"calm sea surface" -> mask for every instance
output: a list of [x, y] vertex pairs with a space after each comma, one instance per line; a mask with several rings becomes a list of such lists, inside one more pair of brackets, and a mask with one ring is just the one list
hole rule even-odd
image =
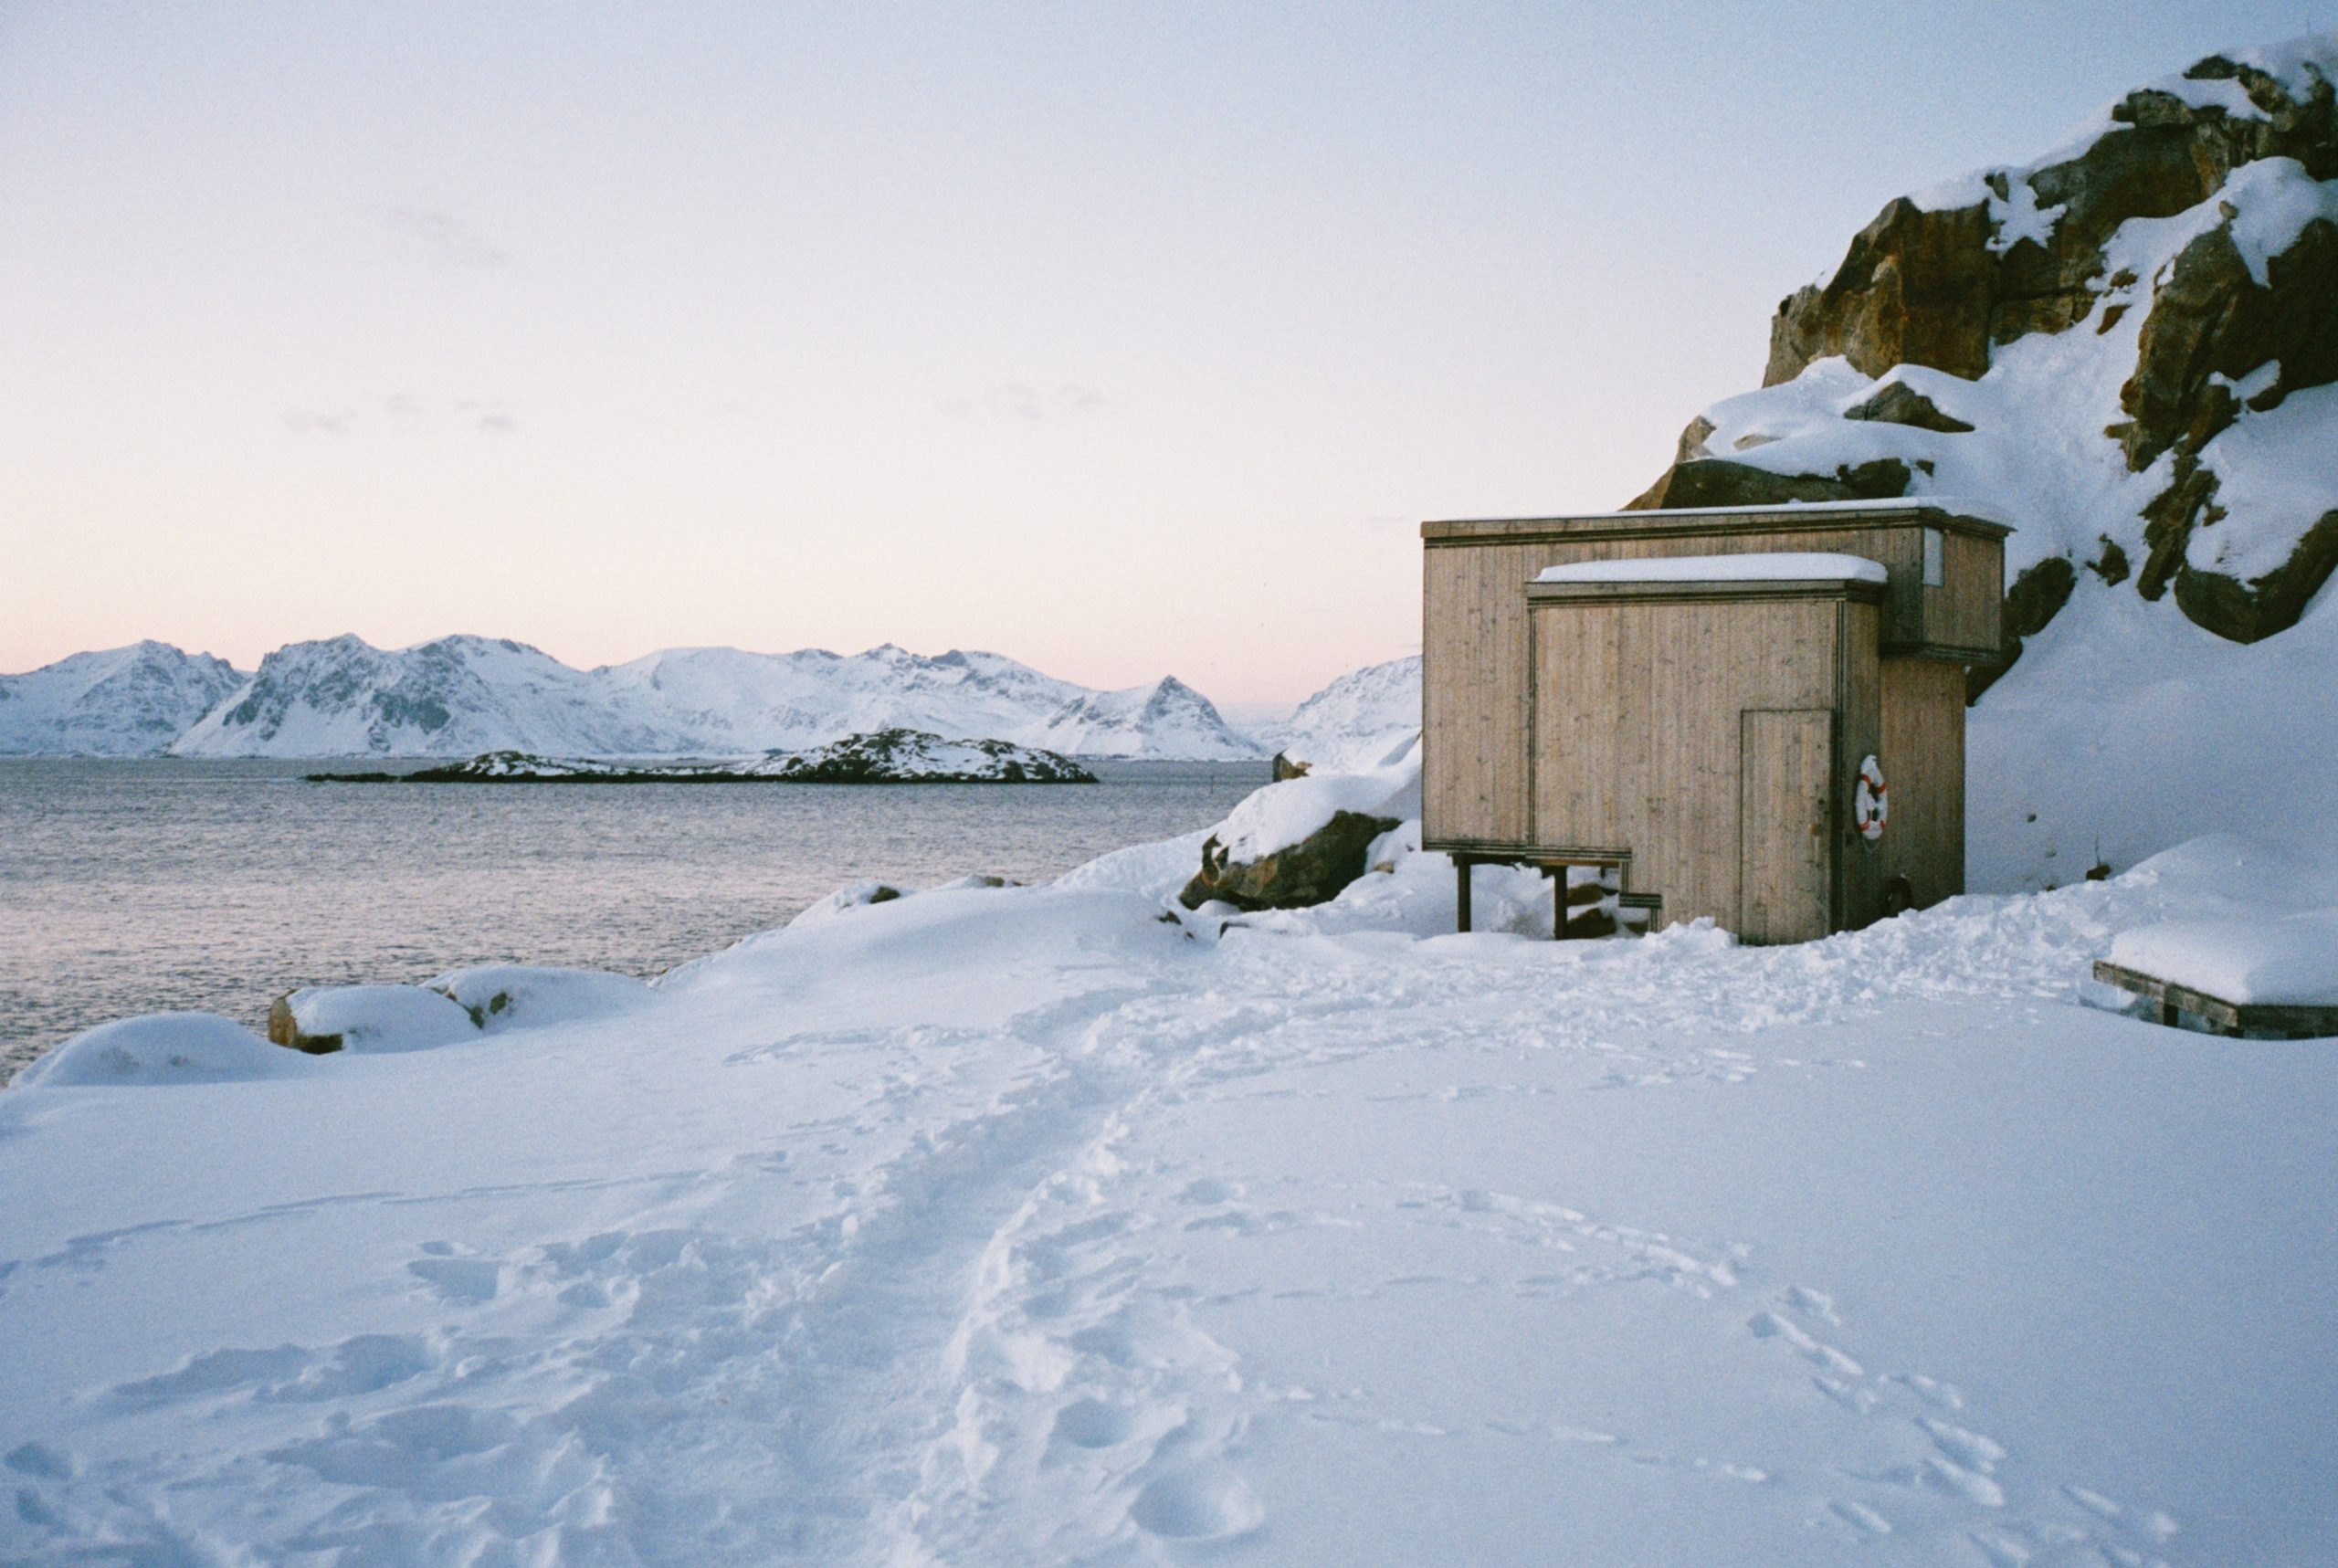
[[39, 1051], [97, 1022], [162, 1009], [211, 1009], [260, 1026], [272, 997], [296, 985], [419, 981], [458, 965], [500, 962], [577, 965], [648, 976], [785, 921], [838, 885], [872, 877], [922, 886], [973, 872], [1042, 879], [1113, 848], [1206, 827], [1268, 777], [1265, 763], [1101, 763], [1099, 786], [538, 785], [328, 785], [300, 780], [316, 763], [0, 760], [0, 1083]]

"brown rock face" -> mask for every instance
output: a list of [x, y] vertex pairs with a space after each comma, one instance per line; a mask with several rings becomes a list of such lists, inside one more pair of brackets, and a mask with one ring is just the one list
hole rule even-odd
[[1648, 490], [1627, 504], [1625, 510], [1769, 505], [1796, 501], [1848, 500], [1891, 499], [1906, 494], [1911, 477], [1909, 467], [1894, 458], [1839, 468], [1831, 476], [1781, 474], [1729, 459], [1702, 458], [1676, 464]]
[[[2338, 104], [2327, 81], [2296, 101], [2270, 77], [2212, 57], [2185, 73], [2193, 79], [2239, 79], [2266, 119], [2237, 119], [2150, 89], [2132, 94], [2112, 110], [2112, 119], [2130, 129], [2101, 137], [2074, 159], [2037, 170], [2027, 180], [2040, 211], [2061, 208], [2047, 244], [2026, 238], [1994, 252], [1989, 203], [1927, 213], [1904, 197], [1892, 202], [1854, 239], [1842, 265], [1826, 284], [1806, 287], [1783, 302], [1774, 323], [1764, 385], [1789, 381], [1816, 359], [1839, 354], [1869, 377], [1903, 363], [1929, 365], [1972, 380], [1987, 370], [1991, 347], [2035, 331], [2064, 331], [2092, 310], [2105, 240], [2127, 218], [2171, 216], [2207, 199], [2243, 163], [2271, 157], [2295, 157], [2316, 180], [2338, 177]], [[2012, 193], [2003, 172], [1985, 177], [2000, 203]]]
[[1303, 841], [1252, 862], [1233, 863], [1215, 836], [1204, 845], [1201, 870], [1180, 894], [1180, 901], [1190, 910], [1216, 899], [1247, 910], [1306, 907], [1329, 900], [1366, 871], [1367, 847], [1376, 838], [1398, 826], [1397, 820], [1341, 810], [1326, 825]]

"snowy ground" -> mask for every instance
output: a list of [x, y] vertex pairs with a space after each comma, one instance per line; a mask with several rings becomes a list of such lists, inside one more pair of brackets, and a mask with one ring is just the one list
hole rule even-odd
[[[182, 1563], [2312, 1563], [2338, 1556], [2338, 1057], [2329, 1045], [2225, 1041], [2132, 1021], [2080, 977], [2123, 928], [2332, 900], [2311, 862], [2199, 844], [2112, 882], [1952, 906], [1802, 949], [1740, 950], [1711, 930], [1566, 945], [1497, 931], [1457, 938], [1441, 859], [1408, 855], [1330, 908], [1232, 927], [1165, 910], [1199, 837], [1100, 861], [1053, 888], [941, 890], [869, 905], [845, 896], [611, 1008], [532, 1024], [526, 997], [461, 1044], [401, 1054], [270, 1058], [253, 1081], [26, 1089], [0, 1097], [0, 1561]], [[1532, 882], [1481, 871], [1480, 919], [1533, 930]]]

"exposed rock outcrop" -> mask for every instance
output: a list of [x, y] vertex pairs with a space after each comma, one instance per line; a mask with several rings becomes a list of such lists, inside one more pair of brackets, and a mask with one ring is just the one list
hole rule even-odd
[[1783, 300], [1773, 324], [1764, 392], [1728, 400], [1690, 423], [1671, 467], [1632, 507], [1767, 504], [1933, 494], [1991, 504], [2020, 530], [2010, 545], [2007, 660], [2071, 600], [2080, 563], [2231, 641], [2256, 641], [2293, 626], [2338, 563], [2338, 487], [2291, 483], [2301, 467], [2337, 472], [2338, 403], [2308, 397], [2338, 380], [2338, 33], [2214, 58], [2122, 99], [2057, 153], [2027, 165], [1996, 167], [1889, 204], [1853, 240], [1835, 273]]

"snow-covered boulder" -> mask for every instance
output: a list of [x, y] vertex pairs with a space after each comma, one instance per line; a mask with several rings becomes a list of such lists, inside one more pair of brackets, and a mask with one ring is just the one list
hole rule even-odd
[[791, 931], [814, 928], [828, 922], [845, 912], [876, 904], [889, 903], [907, 896], [911, 890], [880, 880], [868, 879], [843, 886], [802, 910], [790, 921], [786, 929]]
[[310, 1054], [402, 1052], [427, 1049], [478, 1036], [480, 1029], [464, 1005], [441, 992], [419, 986], [373, 984], [299, 989], [279, 997], [270, 1007], [268, 1038], [278, 1046]]
[[304, 1058], [269, 1044], [242, 1025], [219, 1015], [198, 1012], [170, 1012], [121, 1019], [82, 1032], [33, 1061], [14, 1081], [14, 1089], [115, 1085], [155, 1085], [239, 1081], [288, 1076], [304, 1070]]
[[1188, 909], [1216, 900], [1247, 910], [1302, 907], [1330, 900], [1368, 869], [1368, 851], [1375, 841], [1419, 813], [1419, 769], [1417, 762], [1364, 773], [1311, 775], [1269, 784], [1248, 796], [1202, 844], [1200, 869], [1179, 896]]
[[426, 989], [443, 994], [462, 1008], [478, 1028], [490, 1034], [518, 1026], [531, 1026], [630, 1013], [652, 1003], [658, 994], [648, 984], [630, 976], [600, 971], [550, 966], [490, 965], [464, 968], [444, 973], [428, 982]]

